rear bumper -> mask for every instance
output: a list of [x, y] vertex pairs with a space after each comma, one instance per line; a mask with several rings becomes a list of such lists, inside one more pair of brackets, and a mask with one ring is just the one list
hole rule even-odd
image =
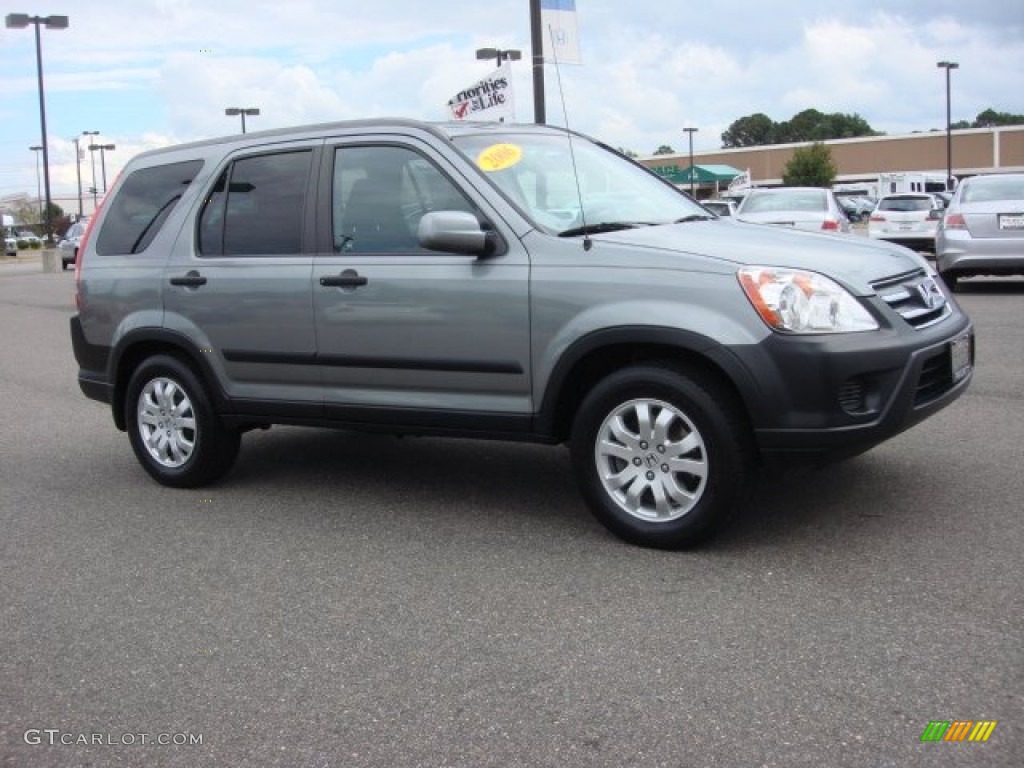
[[70, 318], [70, 334], [75, 358], [79, 365], [78, 381], [81, 391], [89, 398], [108, 404], [112, 403], [113, 388], [107, 374], [107, 367], [110, 351], [107, 347], [90, 344], [85, 338], [79, 317], [75, 315]]
[[1024, 239], [1016, 240], [951, 237], [947, 235], [937, 238], [937, 264], [940, 271], [954, 271], [973, 272], [985, 274], [1024, 274]]

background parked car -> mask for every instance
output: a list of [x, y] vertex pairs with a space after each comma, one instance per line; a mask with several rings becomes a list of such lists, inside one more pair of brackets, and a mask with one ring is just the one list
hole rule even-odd
[[850, 232], [850, 222], [831, 190], [811, 187], [783, 187], [751, 190], [740, 205], [736, 215], [739, 220], [755, 223], [782, 225], [804, 230], [834, 232]]
[[943, 213], [943, 203], [931, 193], [902, 193], [882, 197], [869, 219], [868, 232], [869, 237], [899, 243], [918, 250], [934, 251], [936, 230]]
[[5, 236], [5, 254], [11, 256], [16, 256], [18, 251], [16, 238], [11, 236]]
[[1024, 273], [1024, 174], [977, 175], [962, 181], [954, 195], [936, 234], [936, 258], [939, 271], [946, 283], [955, 290], [958, 278], [976, 274], [1015, 275]]
[[60, 252], [62, 263], [62, 268], [66, 269], [69, 264], [74, 264], [77, 258], [79, 244], [89, 221], [83, 220], [73, 224], [68, 230], [63, 240], [59, 243], [58, 248]]
[[721, 200], [708, 200], [700, 201], [702, 205], [713, 213], [720, 217], [726, 218], [735, 217], [737, 209], [736, 204], [731, 201]]

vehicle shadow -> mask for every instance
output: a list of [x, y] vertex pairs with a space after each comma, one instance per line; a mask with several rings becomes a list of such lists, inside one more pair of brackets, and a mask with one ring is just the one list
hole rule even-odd
[[[413, 522], [429, 526], [430, 521], [493, 527], [494, 534], [512, 527], [527, 532], [532, 524], [543, 520], [543, 535], [575, 540], [581, 536], [613, 539], [591, 516], [575, 486], [567, 449], [558, 447], [474, 440], [406, 437], [338, 431], [274, 428], [268, 432], [246, 435], [240, 460], [224, 482], [234, 490], [257, 497], [283, 493], [291, 499], [289, 514], [323, 516], [353, 515], [360, 519], [379, 519], [382, 514], [392, 523]], [[898, 467], [869, 455], [818, 468], [794, 469], [769, 477], [765, 472], [756, 480], [748, 502], [720, 534], [697, 550], [711, 555], [743, 549], [772, 549], [840, 533], [845, 537], [894, 535], [891, 527], [898, 514], [881, 507], [877, 489], [882, 480], [887, 487], [908, 488], [921, 481], [912, 466]]]

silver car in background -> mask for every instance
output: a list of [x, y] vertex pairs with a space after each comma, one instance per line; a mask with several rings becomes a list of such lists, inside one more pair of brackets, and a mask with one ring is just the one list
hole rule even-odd
[[939, 272], [949, 287], [955, 289], [958, 278], [979, 274], [1002, 275], [1024, 274], [1024, 174], [979, 175], [962, 181], [956, 191], [936, 234], [936, 259]]
[[849, 233], [851, 223], [829, 189], [811, 187], [784, 187], [751, 190], [740, 205], [736, 215], [738, 220], [753, 223], [781, 225], [803, 230], [839, 233]]

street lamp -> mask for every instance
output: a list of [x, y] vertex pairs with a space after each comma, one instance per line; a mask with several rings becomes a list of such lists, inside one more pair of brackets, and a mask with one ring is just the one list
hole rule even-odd
[[83, 217], [83, 207], [82, 196], [81, 175], [80, 164], [82, 157], [82, 152], [79, 143], [79, 137], [77, 136], [72, 139], [75, 145], [76, 163], [77, 197], [78, 203], [78, 216], [80, 221]]
[[517, 61], [521, 59], [521, 51], [516, 49], [481, 48], [476, 50], [476, 59], [483, 60], [496, 59], [496, 65], [500, 67], [503, 61]]
[[683, 130], [688, 134], [689, 146], [689, 160], [690, 189], [691, 197], [695, 198], [694, 175], [693, 139], [693, 134], [699, 130], [697, 127], [685, 127]]
[[46, 236], [48, 245], [52, 243], [51, 194], [48, 160], [48, 147], [46, 121], [43, 71], [42, 66], [40, 26], [57, 30], [69, 28], [69, 20], [67, 16], [52, 15], [47, 17], [33, 16], [21, 13], [11, 13], [6, 16], [5, 23], [7, 29], [18, 29], [25, 28], [30, 24], [34, 25], [35, 35], [40, 116], [43, 165], [43, 174], [45, 182], [45, 196], [46, 200], [45, 217]]
[[37, 179], [37, 200], [39, 208], [39, 219], [40, 225], [43, 221], [43, 214], [40, 181], [40, 167], [39, 162], [40, 156], [39, 154], [44, 148], [38, 145], [29, 147], [30, 150], [35, 152]]
[[[97, 186], [95, 162], [95, 155], [90, 151], [91, 166], [92, 170], [92, 182], [91, 191], [94, 203], [93, 213], [94, 215], [98, 207], [97, 192], [98, 194]], [[83, 131], [81, 136], [99, 136], [99, 131]]]
[[260, 108], [225, 108], [225, 115], [230, 116], [241, 115], [241, 123], [242, 133], [246, 134], [246, 125], [245, 116], [250, 115], [255, 116], [260, 114]]
[[106, 144], [100, 145], [94, 144], [90, 144], [88, 148], [92, 152], [98, 150], [100, 151], [102, 172], [103, 190], [104, 196], [107, 191], [107, 186], [105, 166], [105, 158], [104, 151], [111, 151], [116, 149], [115, 144]]
[[947, 191], [951, 190], [954, 185], [952, 170], [951, 116], [951, 103], [950, 70], [959, 68], [959, 63], [950, 61], [941, 61], [937, 63], [937, 67], [945, 69], [946, 89], [946, 128], [947, 138], [946, 142], [947, 146]]

